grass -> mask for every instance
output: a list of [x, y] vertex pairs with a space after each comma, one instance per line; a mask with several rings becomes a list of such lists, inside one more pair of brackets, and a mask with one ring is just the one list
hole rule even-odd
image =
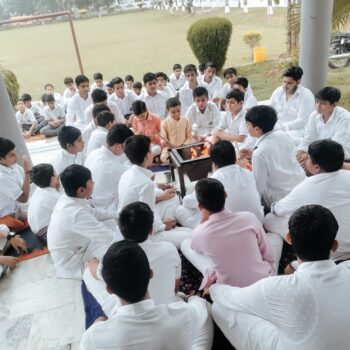
[[[172, 15], [164, 11], [147, 11], [79, 21], [74, 22], [85, 72], [90, 78], [96, 71], [101, 71], [107, 80], [119, 75], [133, 74], [136, 79], [141, 79], [143, 74], [148, 71], [161, 71], [170, 72], [173, 64], [178, 62], [184, 64], [197, 62], [186, 40], [186, 34], [189, 27], [197, 19], [215, 15], [225, 17], [232, 21], [233, 27], [233, 33], [227, 57], [226, 65], [235, 66], [246, 64], [251, 62], [249, 47], [244, 44], [242, 37], [244, 32], [253, 30], [261, 32], [262, 36], [261, 44], [267, 48], [268, 60], [277, 57], [285, 50], [285, 9], [276, 9], [273, 17], [266, 17], [266, 9], [251, 9], [249, 13], [244, 15], [241, 9], [232, 9], [231, 14], [225, 14], [222, 8], [210, 12], [198, 10], [194, 16], [189, 16], [179, 11]], [[56, 86], [57, 91], [63, 91], [63, 80], [65, 76], [76, 76], [79, 72], [68, 22], [42, 26], [24, 27], [0, 32], [1, 53], [0, 64], [14, 71], [21, 86], [21, 93], [30, 92], [35, 99], [40, 98], [44, 83], [51, 82]]]
[[[224, 14], [222, 9], [217, 9], [210, 12], [206, 10], [198, 10], [194, 16], [189, 16], [181, 12], [175, 12], [174, 16], [164, 11], [147, 11], [79, 21], [74, 22], [85, 72], [90, 78], [96, 71], [101, 71], [107, 80], [119, 75], [123, 77], [127, 74], [132, 74], [138, 81], [146, 71], [161, 71], [170, 72], [173, 63], [197, 63], [186, 40], [186, 34], [190, 25], [198, 19], [215, 15], [228, 18], [233, 23], [233, 32], [225, 66], [238, 66], [239, 73], [249, 79], [259, 100], [268, 99], [275, 88], [281, 84], [280, 72], [274, 72], [277, 57], [285, 51], [285, 9], [275, 9], [272, 17], [266, 17], [266, 9], [250, 9], [249, 14], [243, 14], [241, 9], [232, 9], [231, 14]], [[19, 28], [0, 32], [0, 42], [2, 46], [0, 63], [10, 69], [16, 74], [21, 86], [21, 93], [28, 92], [36, 99], [40, 98], [45, 83], [52, 82], [58, 92], [63, 90], [63, 80], [65, 76], [76, 76], [79, 72], [68, 22], [40, 26]], [[242, 39], [244, 32], [253, 30], [262, 33], [261, 45], [267, 48], [267, 63], [251, 64], [251, 51]], [[350, 97], [348, 85], [350, 78], [350, 67], [343, 69], [329, 70], [328, 84], [337, 86], [341, 89], [343, 96], [341, 103], [350, 110]]]

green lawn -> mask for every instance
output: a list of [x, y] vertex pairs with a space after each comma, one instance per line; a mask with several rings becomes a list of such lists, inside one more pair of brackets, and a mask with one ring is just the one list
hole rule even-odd
[[[239, 9], [233, 9], [230, 14], [225, 15], [223, 9], [210, 12], [199, 11], [193, 16], [189, 16], [179, 11], [172, 15], [164, 11], [147, 11], [86, 20], [76, 21], [75, 26], [81, 52], [85, 73], [91, 77], [94, 72], [101, 71], [107, 80], [117, 75], [133, 74], [136, 79], [141, 79], [144, 72], [162, 70], [170, 73], [173, 63], [197, 63], [186, 40], [186, 34], [189, 27], [193, 22], [200, 18], [216, 15], [222, 16], [231, 20], [233, 24], [233, 33], [226, 64], [236, 66], [250, 63], [250, 53], [249, 49], [242, 40], [243, 33], [247, 31], [258, 31], [262, 33], [262, 45], [266, 47], [269, 59], [279, 56], [285, 49], [285, 9], [276, 9], [274, 17], [266, 17], [266, 9], [253, 9], [246, 15]], [[78, 72], [78, 67], [74, 51], [68, 22], [43, 26], [27, 27], [0, 32], [1, 53], [0, 58], [0, 63], [14, 71], [18, 78], [21, 88], [21, 92], [29, 92], [37, 99], [42, 93], [42, 87], [47, 82], [52, 82], [58, 91], [63, 91], [63, 77], [68, 76], [75, 76]]]

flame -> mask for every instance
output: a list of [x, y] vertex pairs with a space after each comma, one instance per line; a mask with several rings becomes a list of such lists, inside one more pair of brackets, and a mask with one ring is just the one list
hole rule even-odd
[[209, 156], [209, 148], [206, 147], [206, 145], [204, 145], [203, 148], [196, 146], [198, 147], [191, 147], [191, 159], [197, 159], [197, 158]]

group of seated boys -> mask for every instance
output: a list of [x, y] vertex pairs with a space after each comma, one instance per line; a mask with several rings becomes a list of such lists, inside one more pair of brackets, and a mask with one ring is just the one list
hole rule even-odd
[[[27, 251], [21, 232], [29, 226], [33, 233], [47, 242], [57, 277], [81, 280], [86, 312], [93, 309], [93, 319], [86, 320], [87, 329], [81, 340], [81, 349], [210, 350], [219, 329], [236, 350], [263, 349], [293, 350], [348, 349], [350, 334], [347, 329], [350, 310], [350, 204], [350, 112], [337, 105], [341, 96], [338, 88], [324, 87], [316, 95], [301, 85], [302, 69], [294, 66], [284, 70], [282, 86], [276, 89], [267, 103], [259, 105], [247, 78], [239, 76], [234, 68], [225, 69], [223, 75], [227, 82], [223, 85], [213, 63], [207, 63], [199, 76], [195, 65], [174, 65], [171, 77], [162, 72], [144, 74], [142, 85], [130, 76], [104, 81], [101, 73], [94, 74], [94, 85], [83, 75], [65, 79], [66, 89], [61, 97], [51, 84], [46, 84], [41, 108], [31, 101], [31, 95], [25, 94], [18, 100], [16, 117], [25, 137], [39, 133], [57, 137], [61, 148], [50, 164], [38, 164], [31, 168], [27, 159], [18, 162], [15, 143], [0, 136], [0, 274], [19, 263], [18, 257], [5, 254], [12, 246], [18, 254]], [[193, 191], [180, 198], [172, 184], [157, 182], [158, 178], [150, 169], [155, 162], [171, 165], [168, 150], [201, 141], [209, 148], [212, 171], [209, 177], [198, 180]], [[180, 253], [204, 276], [197, 295], [186, 295], [180, 291], [182, 271]], [[281, 269], [281, 254], [288, 244], [296, 258]]]

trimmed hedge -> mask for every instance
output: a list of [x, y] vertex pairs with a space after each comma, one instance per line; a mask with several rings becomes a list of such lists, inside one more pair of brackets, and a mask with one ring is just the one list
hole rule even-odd
[[217, 71], [221, 70], [226, 60], [226, 56], [229, 45], [232, 32], [232, 25], [230, 21], [225, 18], [219, 17], [208, 18], [199, 20], [192, 24], [187, 33], [187, 40], [194, 54], [200, 63], [212, 62], [217, 65]]
[[5, 82], [5, 85], [11, 101], [12, 105], [15, 106], [17, 102], [18, 98], [19, 90], [19, 85], [16, 77], [14, 73], [0, 65], [0, 73], [3, 77]]

